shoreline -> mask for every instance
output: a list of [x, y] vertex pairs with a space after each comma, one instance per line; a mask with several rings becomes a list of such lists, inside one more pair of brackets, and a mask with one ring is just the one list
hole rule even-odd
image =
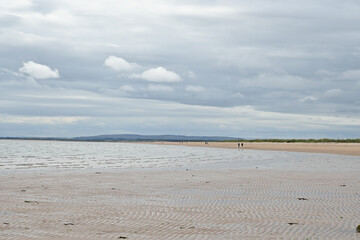
[[[255, 150], [278, 151], [298, 152], [313, 153], [335, 154], [337, 155], [360, 156], [360, 143], [304, 143], [298, 142], [294, 143], [274, 142], [243, 142], [245, 146], [241, 149], [248, 150]], [[87, 142], [94, 143], [92, 142], [109, 143], [126, 143], [143, 144], [166, 145], [181, 146], [204, 147], [219, 148], [238, 149], [238, 143], [241, 143], [241, 141], [235, 142], [207, 142], [201, 141], [203, 142], [183, 141], [176, 142], [172, 141], [90, 141], [56, 140], [52, 139], [50, 140], [28, 139], [0, 139], [0, 140], [11, 141], [48, 141], [71, 142]]]
[[[244, 150], [256, 150], [279, 151], [298, 152], [317, 153], [334, 154], [339, 155], [360, 156], [360, 143], [280, 143], [258, 142], [244, 142]], [[140, 141], [135, 143], [144, 144], [167, 145], [183, 146], [202, 147], [222, 148], [237, 149], [238, 147], [238, 142], [209, 142], [206, 145], [205, 142], [144, 142]]]
[[[187, 164], [186, 159], [178, 159], [184, 163], [183, 167], [172, 169], [147, 169], [124, 171], [110, 171], [106, 168], [90, 172], [72, 172], [13, 174], [0, 175], [0, 215], [2, 219], [0, 223], [0, 239], [60, 239], [90, 240], [101, 239], [288, 239], [356, 239], [360, 236], [356, 231], [360, 211], [358, 207], [360, 192], [360, 158], [336, 155], [326, 155], [247, 151], [251, 146], [245, 143], [245, 151], [226, 151], [219, 149], [172, 148], [173, 151], [181, 150], [179, 154], [189, 158], [184, 152], [198, 151], [203, 152], [236, 152], [233, 160], [230, 168], [222, 168], [222, 164], [210, 169]], [[207, 143], [201, 142], [194, 146], [237, 148], [237, 143]], [[282, 155], [286, 157], [275, 169], [257, 168], [271, 164], [272, 159], [281, 159]], [[241, 162], [253, 164], [251, 168], [242, 168]], [[159, 149], [155, 146], [140, 146], [146, 149], [152, 148]], [[117, 145], [110, 145], [107, 149], [117, 149]], [[291, 155], [307, 155], [292, 159]], [[293, 165], [287, 161], [293, 161], [295, 168], [286, 168]], [[183, 146], [187, 143], [170, 143]], [[260, 155], [271, 156], [264, 159]], [[140, 149], [138, 144], [134, 149]]]

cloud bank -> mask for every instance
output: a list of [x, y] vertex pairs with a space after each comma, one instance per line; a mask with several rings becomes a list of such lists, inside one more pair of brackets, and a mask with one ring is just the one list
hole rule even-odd
[[[303, 0], [300, 5], [294, 1], [260, 1], [231, 0], [223, 2], [215, 1], [143, 0], [125, 1], [107, 0], [101, 1], [68, 0], [40, 1], [28, 0], [10, 1], [4, 0], [0, 9], [0, 112], [7, 120], [0, 121], [0, 135], [18, 136], [25, 135], [43, 135], [62, 136], [113, 133], [144, 133], [159, 134], [164, 133], [200, 135], [227, 135], [245, 137], [360, 137], [360, 99], [359, 94], [360, 84], [360, 30], [360, 3], [356, 0], [341, 1], [313, 0]], [[85, 119], [66, 125], [64, 119], [77, 119], [84, 116]], [[30, 119], [39, 119], [38, 125], [29, 125]], [[46, 124], [45, 119], [50, 119], [54, 124]]]

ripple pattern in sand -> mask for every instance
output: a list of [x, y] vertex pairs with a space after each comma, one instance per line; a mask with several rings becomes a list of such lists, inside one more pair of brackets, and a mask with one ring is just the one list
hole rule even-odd
[[21, 175], [1, 176], [0, 239], [138, 239], [323, 239], [359, 239], [359, 235], [355, 233], [360, 213], [360, 176], [352, 174], [315, 174], [303, 172], [246, 170], [225, 170], [221, 171], [153, 171], [139, 172], [87, 174]]

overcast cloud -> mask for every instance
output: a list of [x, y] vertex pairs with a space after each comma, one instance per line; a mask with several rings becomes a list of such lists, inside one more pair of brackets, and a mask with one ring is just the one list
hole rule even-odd
[[329, 0], [301, 1], [235, 1], [202, 1], [152, 0], [118, 1], [114, 0], [90, 1], [0, 0], [0, 136], [71, 136], [120, 133], [210, 135], [223, 135], [240, 137], [315, 138], [323, 137], [342, 138], [360, 137], [360, 2], [356, 0], [336, 1]]

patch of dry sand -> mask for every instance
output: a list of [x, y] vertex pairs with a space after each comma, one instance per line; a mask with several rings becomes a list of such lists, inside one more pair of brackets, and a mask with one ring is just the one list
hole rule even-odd
[[[360, 156], [360, 143], [274, 143], [258, 142], [254, 143], [250, 142], [244, 142], [244, 149], [263, 150], [287, 151], [296, 152], [322, 153], [345, 155]], [[149, 143], [146, 144], [155, 144], [176, 145], [195, 146], [208, 147], [227, 148], [231, 148], [233, 149], [238, 148], [238, 142], [209, 142], [206, 145], [205, 142], [153, 142]], [[144, 141], [140, 143], [145, 143]]]
[[10, 174], [0, 176], [0, 239], [118, 239], [339, 239], [360, 239], [355, 230], [360, 220], [360, 175], [353, 173], [317, 173], [286, 171], [245, 170], [191, 171], [193, 170], [161, 171], [147, 171], [104, 173], [41, 174], [33, 175]]

